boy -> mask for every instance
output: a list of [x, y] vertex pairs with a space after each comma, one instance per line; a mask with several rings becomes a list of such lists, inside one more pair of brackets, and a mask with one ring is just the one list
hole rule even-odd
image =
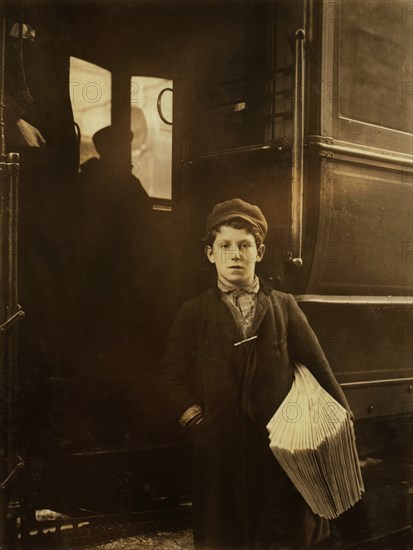
[[195, 548], [212, 550], [228, 549], [241, 550], [253, 548], [278, 549], [289, 547], [307, 548], [328, 536], [328, 522], [312, 513], [281, 469], [270, 451], [266, 425], [290, 390], [293, 379], [293, 362], [298, 361], [307, 366], [326, 390], [349, 411], [348, 403], [304, 315], [291, 295], [275, 291], [255, 274], [255, 267], [263, 258], [268, 224], [259, 207], [237, 198], [217, 204], [207, 218], [207, 233], [204, 240], [207, 259], [216, 267], [217, 285], [198, 297], [183, 304], [174, 323], [161, 366], [161, 385], [172, 414], [192, 436], [194, 453], [193, 506], [193, 527]]

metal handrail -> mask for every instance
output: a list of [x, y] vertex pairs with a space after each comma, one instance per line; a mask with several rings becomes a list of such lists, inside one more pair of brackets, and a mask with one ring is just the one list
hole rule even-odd
[[22, 309], [20, 305], [18, 305], [18, 310], [10, 317], [3, 323], [0, 326], [0, 332], [4, 331], [10, 328], [15, 325], [18, 321], [25, 317], [25, 313]]
[[293, 123], [292, 168], [290, 212], [291, 226], [291, 240], [286, 255], [286, 261], [296, 267], [302, 267], [303, 263], [302, 256], [302, 237], [303, 215], [303, 161], [304, 139], [304, 88], [305, 66], [304, 48], [305, 32], [302, 28], [296, 30], [293, 35], [295, 47], [295, 73], [294, 90]]
[[350, 382], [346, 382], [340, 383], [341, 388], [351, 389], [361, 387], [380, 386], [384, 385], [384, 386], [400, 384], [407, 384], [411, 385], [413, 382], [413, 377], [407, 377], [403, 378], [383, 379]]
[[2, 1], [0, 5], [1, 9], [1, 27], [0, 31], [1, 35], [0, 54], [0, 156], [2, 160], [5, 156], [5, 123], [4, 119], [5, 97], [5, 45], [6, 25], [5, 6]]

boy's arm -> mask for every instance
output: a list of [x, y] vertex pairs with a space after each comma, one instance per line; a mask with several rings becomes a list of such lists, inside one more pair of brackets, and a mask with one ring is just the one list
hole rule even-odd
[[289, 294], [289, 314], [288, 341], [289, 351], [291, 358], [305, 365], [312, 373], [316, 378], [322, 387], [337, 401], [348, 410], [353, 420], [353, 414], [343, 391], [336, 379], [321, 347], [317, 337], [309, 324], [305, 315], [299, 307], [293, 296]]
[[180, 420], [181, 424], [186, 424], [181, 419], [187, 420], [184, 413], [192, 409], [193, 406], [198, 407], [197, 400], [191, 387], [189, 376], [190, 369], [195, 369], [196, 361], [194, 334], [194, 325], [191, 321], [187, 305], [183, 304], [176, 317], [171, 329], [167, 344], [166, 349], [160, 364], [159, 374], [161, 393], [167, 405], [168, 409], [176, 420]]

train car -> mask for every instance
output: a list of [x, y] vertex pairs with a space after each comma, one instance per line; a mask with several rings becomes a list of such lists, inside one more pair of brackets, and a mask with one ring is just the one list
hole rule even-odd
[[260, 274], [277, 289], [294, 294], [316, 332], [355, 413], [357, 442], [367, 490], [362, 502], [336, 522], [343, 546], [378, 538], [410, 528], [410, 479], [412, 456], [408, 438], [412, 417], [412, 96], [412, 7], [408, 2], [389, 0], [322, 0], [214, 2], [132, 0], [128, 2], [39, 0], [17, 4], [3, 1], [2, 75], [3, 130], [2, 139], [2, 295], [0, 304], [2, 348], [1, 379], [1, 545], [17, 538], [23, 542], [42, 529], [35, 510], [52, 509], [70, 518], [113, 516], [162, 507], [175, 507], [190, 500], [190, 447], [164, 408], [158, 392], [157, 366], [177, 305], [208, 287], [213, 276], [202, 252], [203, 220], [216, 202], [237, 196], [261, 206], [271, 226]]

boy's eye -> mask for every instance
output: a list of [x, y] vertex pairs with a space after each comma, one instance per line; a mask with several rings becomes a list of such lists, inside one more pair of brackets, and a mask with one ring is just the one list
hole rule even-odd
[[[231, 243], [224, 242], [219, 244], [219, 248], [226, 251], [233, 250], [235, 250], [236, 246], [231, 244]], [[237, 248], [241, 251], [245, 251], [255, 246], [255, 243], [245, 242], [247, 243], [240, 243]]]

